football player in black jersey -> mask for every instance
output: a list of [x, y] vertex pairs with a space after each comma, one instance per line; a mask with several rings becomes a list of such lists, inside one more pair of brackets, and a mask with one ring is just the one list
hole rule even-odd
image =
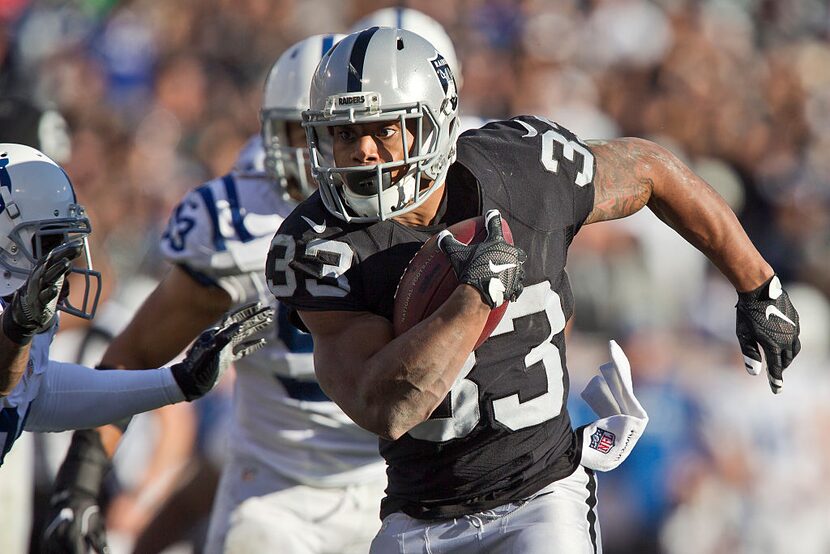
[[[380, 449], [388, 465], [388, 486], [381, 510], [383, 525], [373, 544], [372, 552], [596, 552], [600, 550], [594, 472], [580, 465], [580, 445], [565, 408], [568, 388], [563, 329], [574, 308], [565, 267], [568, 246], [582, 225], [624, 217], [646, 206], [710, 258], [738, 290], [738, 335], [750, 372], [758, 373], [763, 348], [772, 391], [780, 391], [782, 372], [798, 351], [798, 316], [769, 264], [757, 252], [724, 200], [668, 151], [646, 140], [630, 138], [586, 143], [546, 118], [522, 116], [467, 132], [456, 140], [458, 100], [454, 79], [443, 57], [425, 39], [406, 31], [375, 27], [347, 36], [322, 59], [311, 87], [311, 109], [304, 113], [312, 165], [321, 189], [289, 215], [273, 239], [266, 267], [269, 286], [279, 300], [292, 308], [314, 337], [316, 373], [323, 388], [357, 423], [380, 436]], [[440, 240], [459, 277], [460, 285], [432, 316], [395, 338], [391, 320], [396, 285], [410, 259], [426, 239], [458, 221], [487, 213], [491, 235], [475, 248], [463, 247], [447, 235]], [[471, 351], [491, 308], [513, 298], [501, 323], [483, 345]], [[508, 245], [497, 230], [500, 215], [509, 220], [516, 247]]]

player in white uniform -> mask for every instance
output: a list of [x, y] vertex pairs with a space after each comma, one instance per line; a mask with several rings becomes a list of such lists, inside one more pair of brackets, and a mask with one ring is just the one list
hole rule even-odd
[[[314, 377], [310, 337], [289, 324], [277, 309], [276, 324], [264, 333], [268, 344], [259, 352], [236, 365], [233, 420], [230, 426], [228, 457], [216, 496], [205, 552], [365, 552], [379, 526], [378, 509], [386, 481], [384, 464], [378, 453], [376, 437], [355, 425], [322, 392]], [[275, 63], [266, 82], [262, 114], [262, 136], [249, 141], [230, 174], [208, 182], [190, 192], [175, 209], [161, 243], [162, 252], [174, 266], [122, 334], [115, 339], [102, 360], [109, 366], [174, 356], [191, 339], [198, 326], [233, 305], [256, 299], [273, 300], [264, 279], [264, 266], [270, 241], [276, 228], [302, 198], [315, 188], [306, 172], [305, 132], [300, 125], [302, 110], [307, 108], [310, 80], [320, 58], [341, 36], [318, 34], [290, 47]], [[163, 308], [169, 326], [156, 315]]]
[[[100, 275], [92, 269], [87, 238], [91, 230], [82, 206], [78, 204], [71, 182], [58, 165], [36, 149], [23, 145], [6, 143], [0, 145], [0, 305], [2, 312], [0, 375], [0, 462], [23, 431], [59, 431], [92, 427], [166, 405], [200, 397], [213, 387], [233, 357], [232, 349], [251, 332], [257, 332], [271, 320], [270, 310], [259, 310], [265, 314], [244, 322], [252, 308], [241, 315], [234, 315], [233, 326], [205, 332], [198, 347], [194, 347], [182, 363], [173, 366], [139, 372], [103, 372], [80, 365], [56, 362], [49, 359], [49, 349], [59, 323], [58, 310], [91, 319], [97, 305]], [[82, 274], [86, 279], [83, 305], [79, 308], [69, 304], [65, 278], [71, 273]], [[72, 263], [85, 252], [86, 268], [73, 268]], [[262, 344], [256, 342], [241, 344], [242, 355]]]

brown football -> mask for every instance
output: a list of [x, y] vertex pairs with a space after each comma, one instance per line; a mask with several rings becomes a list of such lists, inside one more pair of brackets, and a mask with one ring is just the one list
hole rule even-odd
[[[395, 335], [398, 336], [429, 316], [446, 300], [458, 285], [457, 278], [447, 256], [437, 246], [437, 234], [425, 242], [410, 262], [399, 282], [395, 296], [393, 322]], [[447, 228], [463, 244], [477, 243], [486, 239], [487, 235], [484, 216], [478, 216], [457, 223]], [[492, 310], [474, 349], [479, 347], [490, 335], [502, 318], [509, 302], [505, 301], [502, 305]], [[502, 216], [502, 228], [505, 239], [509, 244], [513, 244], [512, 233], [506, 221]]]

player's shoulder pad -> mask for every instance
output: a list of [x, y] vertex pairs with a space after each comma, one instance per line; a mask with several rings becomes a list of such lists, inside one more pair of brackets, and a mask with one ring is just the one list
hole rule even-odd
[[236, 256], [223, 256], [226, 252], [241, 248], [264, 237], [271, 238], [274, 229], [293, 208], [293, 204], [286, 202], [273, 183], [264, 177], [242, 176], [232, 172], [224, 176], [207, 182], [190, 191], [174, 209], [161, 239], [161, 249], [164, 256], [173, 263], [182, 264], [199, 271], [204, 271], [215, 267], [219, 259], [224, 264], [232, 263]]
[[553, 131], [567, 141], [583, 142], [574, 133], [562, 126], [542, 116], [528, 115], [521, 115], [505, 120], [495, 120], [489, 121], [479, 127], [466, 130], [459, 138], [459, 142], [475, 144], [478, 148], [493, 148], [508, 142], [515, 145], [518, 139], [532, 139], [549, 131]]
[[466, 131], [459, 138], [457, 142], [458, 158], [463, 161], [467, 156], [478, 157], [488, 160], [499, 160], [510, 159], [519, 164], [527, 172], [539, 172], [558, 173], [557, 160], [564, 157], [572, 162], [577, 161], [574, 152], [580, 152], [581, 157], [590, 159], [590, 166], [593, 167], [593, 159], [586, 144], [568, 129], [542, 116], [522, 115], [506, 120], [491, 121], [479, 128]]
[[265, 267], [266, 281], [272, 294], [279, 300], [296, 309], [358, 309], [348, 277], [356, 264], [355, 235], [368, 226], [347, 223], [331, 214], [324, 206], [318, 190], [297, 207], [284, 221], [271, 241]]
[[510, 206], [512, 219], [521, 221], [530, 227], [547, 232], [568, 227], [578, 227], [590, 210], [593, 200], [594, 157], [588, 146], [569, 130], [543, 117], [523, 115], [506, 120], [489, 122], [480, 128], [467, 131], [458, 139], [457, 160], [477, 177], [484, 197], [497, 206]]

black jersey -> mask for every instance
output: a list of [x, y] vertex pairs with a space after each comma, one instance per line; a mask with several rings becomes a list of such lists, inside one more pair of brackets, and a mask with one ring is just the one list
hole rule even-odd
[[568, 385], [563, 329], [573, 310], [573, 298], [565, 269], [568, 246], [593, 206], [594, 160], [589, 148], [568, 131], [542, 118], [523, 116], [469, 131], [458, 139], [458, 157], [447, 175], [445, 209], [440, 224], [428, 228], [408, 227], [391, 220], [368, 224], [348, 224], [328, 213], [317, 193], [299, 206], [285, 221], [274, 238], [267, 262], [267, 279], [278, 300], [295, 310], [336, 310], [367, 311], [392, 319], [394, 292], [410, 259], [430, 236], [453, 223], [497, 208], [510, 225], [515, 244], [527, 253], [523, 294], [511, 304], [493, 334], [468, 359], [451, 392], [429, 418], [396, 441], [380, 441], [380, 451], [388, 465], [388, 486], [381, 516], [399, 510], [418, 518], [453, 517], [498, 506], [530, 495], [550, 483], [572, 473], [580, 461], [576, 441], [566, 409]]

